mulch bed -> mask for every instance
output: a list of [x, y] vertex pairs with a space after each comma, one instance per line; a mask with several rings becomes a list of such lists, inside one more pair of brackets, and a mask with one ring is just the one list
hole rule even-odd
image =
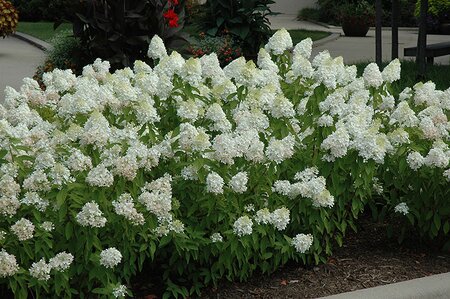
[[336, 249], [333, 256], [329, 258], [328, 263], [310, 268], [305, 268], [298, 265], [288, 265], [270, 276], [256, 276], [246, 283], [221, 283], [217, 288], [211, 288], [204, 292], [203, 298], [314, 298], [408, 280], [446, 272], [450, 272], [450, 253], [445, 253], [426, 244], [421, 244], [416, 237], [410, 235], [400, 246], [395, 238], [391, 239], [386, 238], [386, 225], [373, 223], [367, 216], [359, 221], [359, 233], [348, 233], [343, 247]]

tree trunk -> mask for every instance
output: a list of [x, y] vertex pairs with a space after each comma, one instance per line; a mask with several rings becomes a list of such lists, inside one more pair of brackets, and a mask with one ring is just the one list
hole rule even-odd
[[382, 7], [381, 0], [376, 0], [376, 62], [379, 67], [381, 67], [382, 59]]
[[392, 0], [392, 17], [391, 21], [392, 31], [392, 47], [391, 56], [392, 60], [393, 60], [399, 56], [399, 51], [398, 30], [399, 10], [399, 0]]
[[428, 0], [421, 0], [420, 11], [419, 32], [418, 36], [417, 51], [416, 61], [418, 68], [418, 79], [424, 79], [426, 72], [426, 59], [425, 55], [427, 39], [426, 27], [427, 27], [426, 21], [427, 17], [428, 7]]

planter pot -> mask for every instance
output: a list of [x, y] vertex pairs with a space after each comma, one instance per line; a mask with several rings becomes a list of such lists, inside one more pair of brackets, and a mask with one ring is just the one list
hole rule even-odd
[[356, 37], [362, 37], [366, 36], [369, 30], [370, 26], [370, 24], [364, 19], [356, 19], [352, 18], [354, 19], [344, 20], [342, 23], [342, 28], [344, 32], [345, 36]]
[[450, 23], [444, 23], [440, 24], [439, 30], [441, 34], [450, 35]]

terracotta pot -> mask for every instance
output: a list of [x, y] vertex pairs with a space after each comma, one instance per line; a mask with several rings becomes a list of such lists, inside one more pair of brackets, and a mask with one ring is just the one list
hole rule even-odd
[[366, 36], [368, 32], [370, 27], [370, 23], [365, 19], [359, 18], [349, 18], [342, 21], [342, 28], [346, 36], [355, 37], [362, 37]]

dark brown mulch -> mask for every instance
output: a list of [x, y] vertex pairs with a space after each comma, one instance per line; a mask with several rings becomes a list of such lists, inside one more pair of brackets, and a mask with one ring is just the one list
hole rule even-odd
[[294, 265], [287, 266], [270, 276], [263, 276], [255, 277], [245, 283], [223, 283], [216, 287], [205, 291], [204, 298], [314, 298], [413, 279], [450, 271], [450, 253], [444, 253], [425, 244], [420, 244], [417, 238], [409, 236], [402, 245], [398, 244], [397, 239], [387, 239], [386, 234], [386, 226], [372, 223], [368, 218], [360, 220], [358, 233], [349, 233], [342, 248], [336, 249], [334, 255], [330, 257], [327, 264], [317, 266], [310, 269]]

